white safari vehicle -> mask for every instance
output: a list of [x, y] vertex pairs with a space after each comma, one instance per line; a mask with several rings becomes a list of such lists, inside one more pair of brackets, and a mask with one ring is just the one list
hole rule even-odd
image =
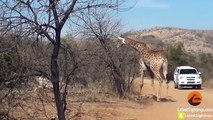
[[201, 76], [201, 72], [198, 72], [197, 69], [190, 66], [179, 66], [178, 68], [177, 66], [174, 72], [174, 78], [175, 88], [179, 88], [180, 89], [184, 86], [190, 86], [194, 88], [201, 89], [202, 81], [200, 74]]

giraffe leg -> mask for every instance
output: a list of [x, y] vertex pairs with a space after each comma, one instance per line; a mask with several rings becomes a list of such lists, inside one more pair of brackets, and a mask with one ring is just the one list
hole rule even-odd
[[167, 75], [168, 71], [167, 73], [168, 69], [168, 63], [167, 59], [164, 59], [163, 62], [162, 66], [163, 68], [163, 74], [166, 81], [167, 87], [167, 95], [168, 97], [169, 85], [169, 78], [168, 80]]
[[157, 94], [154, 83], [154, 77], [151, 81], [151, 85], [153, 89], [155, 96]]
[[151, 69], [150, 71], [149, 74], [150, 72], [151, 82], [151, 86], [153, 89], [155, 96], [157, 94], [154, 83], [155, 77], [154, 73], [153, 73]]
[[141, 79], [141, 83], [140, 88], [140, 92], [141, 94], [142, 90], [144, 83], [144, 72], [146, 69], [146, 67], [142, 59], [141, 58], [139, 62], [140, 64]]
[[170, 94], [168, 93], [169, 91], [169, 83], [166, 83], [167, 87], [167, 96]]
[[161, 94], [162, 86], [163, 81], [160, 79], [159, 80], [159, 88], [157, 98], [158, 103], [159, 102], [161, 98]]
[[144, 83], [144, 78], [143, 74], [144, 76], [144, 72], [145, 71], [141, 70], [141, 83], [140, 88], [140, 92], [141, 94]]
[[159, 83], [159, 89], [156, 95], [157, 97], [157, 101], [160, 101], [161, 96], [161, 92], [162, 84], [163, 83], [162, 79], [160, 75], [159, 69], [155, 68], [156, 69], [152, 69], [153, 72]]

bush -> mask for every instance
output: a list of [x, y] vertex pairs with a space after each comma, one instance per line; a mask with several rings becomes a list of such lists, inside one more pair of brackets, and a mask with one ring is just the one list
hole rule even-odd
[[204, 83], [213, 83], [208, 81], [213, 78], [213, 67], [212, 69], [213, 63], [213, 55], [208, 53], [204, 53], [196, 54], [186, 53], [184, 49], [183, 44], [179, 44], [176, 46], [170, 46], [168, 52], [169, 70], [171, 72], [173, 72], [175, 68], [175, 67], [185, 65], [192, 66], [198, 69], [202, 74], [201, 76], [202, 76]]
[[187, 58], [187, 55], [184, 49], [184, 47], [182, 43], [178, 43], [177, 46], [169, 46], [168, 49], [168, 59], [169, 71], [172, 71], [176, 68], [174, 67], [186, 65], [188, 64]]
[[18, 54], [16, 46], [11, 39], [12, 38], [3, 38], [2, 36], [0, 43], [1, 48], [0, 59], [0, 85], [3, 86], [13, 87], [12, 86], [16, 84], [11, 80], [17, 72], [19, 72], [18, 70], [20, 62], [20, 58]]

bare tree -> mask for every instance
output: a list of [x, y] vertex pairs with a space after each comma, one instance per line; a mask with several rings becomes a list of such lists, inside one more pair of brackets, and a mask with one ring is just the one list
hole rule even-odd
[[80, 24], [74, 16], [78, 14], [92, 9], [101, 8], [108, 8], [115, 9], [122, 4], [123, 0], [109, 0], [111, 1], [105, 0], [101, 1], [91, 0], [71, 0], [73, 1], [67, 0], [1, 0], [0, 5], [3, 11], [1, 11], [1, 32], [10, 31], [18, 33], [22, 35], [32, 36], [36, 36], [37, 40], [44, 38], [52, 43], [53, 47], [51, 57], [50, 69], [51, 73], [51, 81], [53, 85], [53, 92], [54, 94], [58, 117], [59, 120], [65, 120], [65, 111], [64, 109], [65, 105], [62, 100], [62, 98], [59, 87], [59, 74], [58, 57], [60, 48], [62, 47], [61, 42], [62, 29], [64, 28], [65, 23], [70, 20], [76, 24]]
[[96, 39], [99, 41], [100, 45], [104, 51], [106, 55], [106, 63], [109, 67], [111, 71], [112, 77], [113, 75], [114, 85], [121, 98], [123, 96], [126, 88], [125, 82], [125, 78], [123, 76], [121, 71], [120, 64], [118, 61], [118, 59], [113, 56], [113, 49], [111, 43], [112, 45], [112, 40], [114, 36], [119, 34], [121, 29], [121, 23], [120, 21], [115, 19], [115, 16], [113, 16], [111, 11], [105, 10], [101, 13], [94, 11], [90, 10], [89, 14], [82, 14], [78, 17], [85, 23], [83, 27], [84, 28], [83, 35], [90, 39]]

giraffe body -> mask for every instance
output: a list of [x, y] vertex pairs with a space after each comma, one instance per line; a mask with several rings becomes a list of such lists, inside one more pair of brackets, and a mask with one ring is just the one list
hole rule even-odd
[[[154, 77], [158, 80], [159, 84], [159, 89], [157, 95], [157, 101], [160, 101], [161, 94], [161, 90], [163, 81], [163, 79], [166, 79], [167, 70], [168, 62], [165, 53], [162, 51], [160, 51], [152, 50], [147, 44], [140, 42], [134, 40], [129, 38], [123, 38], [119, 37], [118, 40], [119, 38], [122, 42], [122, 44], [125, 44], [130, 46], [134, 48], [138, 51], [140, 52], [141, 57], [139, 62], [140, 66], [141, 76], [141, 82], [140, 91], [142, 90], [144, 78], [144, 71], [148, 69], [146, 68], [149, 67], [149, 68], [154, 75]], [[164, 78], [161, 77], [161, 75], [160, 71], [162, 67], [163, 71]], [[155, 92], [154, 82], [154, 78], [152, 81], [152, 86]], [[168, 86], [167, 84], [167, 88], [168, 90]]]

